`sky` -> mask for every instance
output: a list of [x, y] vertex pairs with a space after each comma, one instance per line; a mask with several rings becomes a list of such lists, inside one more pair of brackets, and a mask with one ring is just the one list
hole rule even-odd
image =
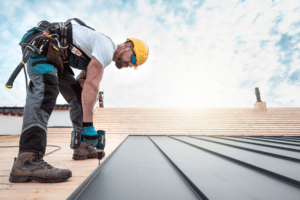
[[[65, 21], [70, 18], [78, 18], [98, 31], [108, 36], [117, 44], [123, 43], [127, 38], [138, 38], [146, 42], [149, 47], [149, 56], [147, 62], [137, 69], [116, 69], [114, 62], [105, 68], [103, 78], [100, 84], [100, 90], [104, 92], [104, 107], [167, 108], [187, 107], [196, 108], [208, 107], [212, 108], [251, 107], [256, 103], [255, 87], [259, 87], [262, 101], [266, 102], [268, 107], [300, 107], [300, 68], [300, 0], [144, 0], [86, 0], [82, 1], [62, 0], [41, 1], [35, 0], [16, 0], [12, 1], [0, 0], [0, 98], [0, 106], [25, 106], [26, 92], [24, 73], [20, 73], [16, 80], [12, 89], [5, 88], [5, 84], [13, 70], [20, 62], [22, 57], [21, 50], [18, 44], [26, 31], [35, 26], [41, 21], [58, 22]], [[64, 98], [59, 94], [56, 104], [66, 104]], [[74, 70], [76, 76], [80, 70]]]

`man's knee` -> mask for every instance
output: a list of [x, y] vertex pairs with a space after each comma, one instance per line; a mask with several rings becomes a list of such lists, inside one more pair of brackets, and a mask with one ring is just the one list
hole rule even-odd
[[59, 93], [58, 80], [57, 76], [50, 74], [43, 74], [43, 79], [45, 88], [44, 89], [44, 97], [40, 108], [45, 111], [50, 115], [51, 115], [53, 109], [56, 103], [56, 100]]

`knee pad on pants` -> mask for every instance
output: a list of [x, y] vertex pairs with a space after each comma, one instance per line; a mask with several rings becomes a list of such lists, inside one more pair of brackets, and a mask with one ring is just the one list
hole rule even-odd
[[59, 93], [58, 80], [57, 76], [55, 76], [51, 74], [43, 74], [44, 86], [45, 86], [44, 93], [44, 97], [40, 108], [45, 111], [50, 115], [51, 115], [53, 109], [56, 103], [56, 99]]
[[57, 74], [57, 69], [53, 66], [55, 65], [50, 64], [46, 56], [35, 53], [33, 53], [31, 57], [29, 59], [29, 63], [32, 75], [33, 74], [44, 74], [52, 72], [56, 72]]

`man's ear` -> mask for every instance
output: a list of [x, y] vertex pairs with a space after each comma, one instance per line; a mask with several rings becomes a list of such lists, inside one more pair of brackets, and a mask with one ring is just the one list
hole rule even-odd
[[128, 48], [130, 48], [130, 44], [129, 43], [125, 43], [125, 47]]

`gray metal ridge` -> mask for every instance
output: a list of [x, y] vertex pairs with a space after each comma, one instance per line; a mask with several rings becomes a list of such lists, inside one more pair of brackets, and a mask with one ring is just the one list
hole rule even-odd
[[197, 195], [198, 195], [199, 199], [204, 200], [208, 200], [208, 199], [202, 191], [201, 193], [201, 191], [180, 169], [165, 153], [149, 136], [147, 136], [161, 152], [167, 159], [178, 172], [187, 183], [193, 190]]
[[243, 137], [245, 136], [240, 137], [236, 137], [232, 136], [234, 137], [230, 137], [233, 138], [244, 141], [249, 141], [261, 144], [273, 145], [279, 147], [290, 148], [300, 150], [300, 145], [296, 144], [297, 145], [292, 144], [288, 144], [288, 143], [273, 141], [275, 142], [265, 139], [267, 140], [256, 139], [252, 137]]
[[212, 137], [221, 138], [227, 140], [239, 142], [244, 143], [256, 145], [268, 147], [273, 148], [281, 149], [290, 151], [299, 152], [300, 152], [300, 148], [299, 150], [297, 149], [283, 147], [271, 145], [260, 143], [253, 142], [241, 140], [240, 138], [236, 139], [235, 138], [233, 139], [232, 137], [224, 136], [210, 136]]
[[99, 173], [108, 161], [109, 160], [110, 160], [112, 156], [120, 147], [126, 140], [129, 137], [127, 136], [122, 142], [100, 165], [91, 173], [77, 189], [66, 199], [69, 200], [73, 200], [78, 199], [78, 198], [80, 195]]
[[169, 137], [166, 137], [150, 136], [165, 153], [193, 182], [209, 199], [241, 199], [245, 200], [258, 199], [279, 199], [277, 200], [286, 199], [296, 199], [300, 196], [300, 192], [299, 188], [291, 186], [291, 185], [268, 176], [262, 173], [258, 173], [256, 171], [209, 153], [198, 149]]
[[252, 136], [255, 138], [268, 139], [277, 140], [289, 142], [293, 142], [300, 143], [300, 137], [298, 136], [299, 137], [295, 136], [290, 137], [278, 136], [272, 136], [274, 137], [270, 136]]
[[244, 147], [246, 148], [253, 149], [266, 152], [280, 155], [295, 158], [300, 159], [300, 153], [298, 152], [294, 152], [281, 149], [274, 148], [262, 146], [254, 145], [253, 144], [241, 143], [236, 141], [226, 140], [222, 138], [220, 138], [209, 136], [196, 136], [194, 137], [204, 138], [210, 140], [219, 142], [233, 145], [238, 146]]
[[296, 146], [300, 147], [300, 144], [294, 143], [289, 143], [284, 141], [284, 142], [275, 141], [271, 139], [267, 138], [269, 139], [264, 139], [253, 137], [243, 136], [245, 137], [241, 137], [241, 138], [254, 140], [268, 142], [272, 143], [281, 144], [287, 145]]
[[129, 200], [138, 199], [151, 199], [178, 200], [182, 199], [193, 200], [199, 199], [199, 197], [180, 175], [177, 171], [162, 153], [147, 136], [128, 136], [113, 154], [109, 158], [100, 171], [98, 168], [98, 173], [88, 177], [90, 180], [82, 184], [81, 188], [75, 197], [71, 196], [67, 199], [106, 199], [104, 200], [115, 199]]
[[238, 164], [244, 166], [248, 168], [264, 174], [268, 176], [272, 177], [276, 179], [294, 186], [295, 187], [300, 188], [300, 181], [296, 180], [286, 176], [280, 174], [254, 165], [231, 157], [224, 154], [218, 153], [214, 151], [210, 150], [206, 148], [201, 147], [197, 145], [192, 144], [183, 140], [178, 139], [178, 136], [167, 136], [175, 140], [182, 142], [191, 146], [207, 152], [220, 157]]
[[[211, 142], [222, 145], [226, 146], [240, 149], [253, 152], [256, 153], [262, 154], [278, 158], [295, 162], [300, 163], [300, 159], [287, 156], [285, 156], [277, 154], [267, 152], [254, 149], [244, 147], [236, 145], [229, 144], [222, 142], [215, 141], [208, 139], [206, 139], [194, 136], [189, 136], [189, 137], [205, 141]], [[300, 154], [299, 155], [300, 157]]]
[[[143, 199], [184, 200], [205, 199], [276, 199], [297, 199], [300, 195], [300, 189], [299, 162], [295, 163], [272, 155], [272, 148], [263, 147], [256, 149], [257, 145], [248, 145], [242, 146], [244, 143], [233, 142], [226, 140], [219, 142], [221, 140], [214, 137], [204, 136], [190, 136], [186, 135], [182, 136], [172, 135], [174, 136], [143, 135], [139, 136], [129, 135], [92, 173], [74, 192], [70, 195], [68, 199], [103, 199], [107, 200], [118, 199], [126, 200]], [[265, 154], [263, 148], [268, 149], [270, 154]], [[231, 148], [240, 145], [241, 148]], [[290, 152], [286, 151], [288, 157]], [[224, 145], [227, 141], [229, 145]], [[276, 150], [279, 152], [284, 150]]]

